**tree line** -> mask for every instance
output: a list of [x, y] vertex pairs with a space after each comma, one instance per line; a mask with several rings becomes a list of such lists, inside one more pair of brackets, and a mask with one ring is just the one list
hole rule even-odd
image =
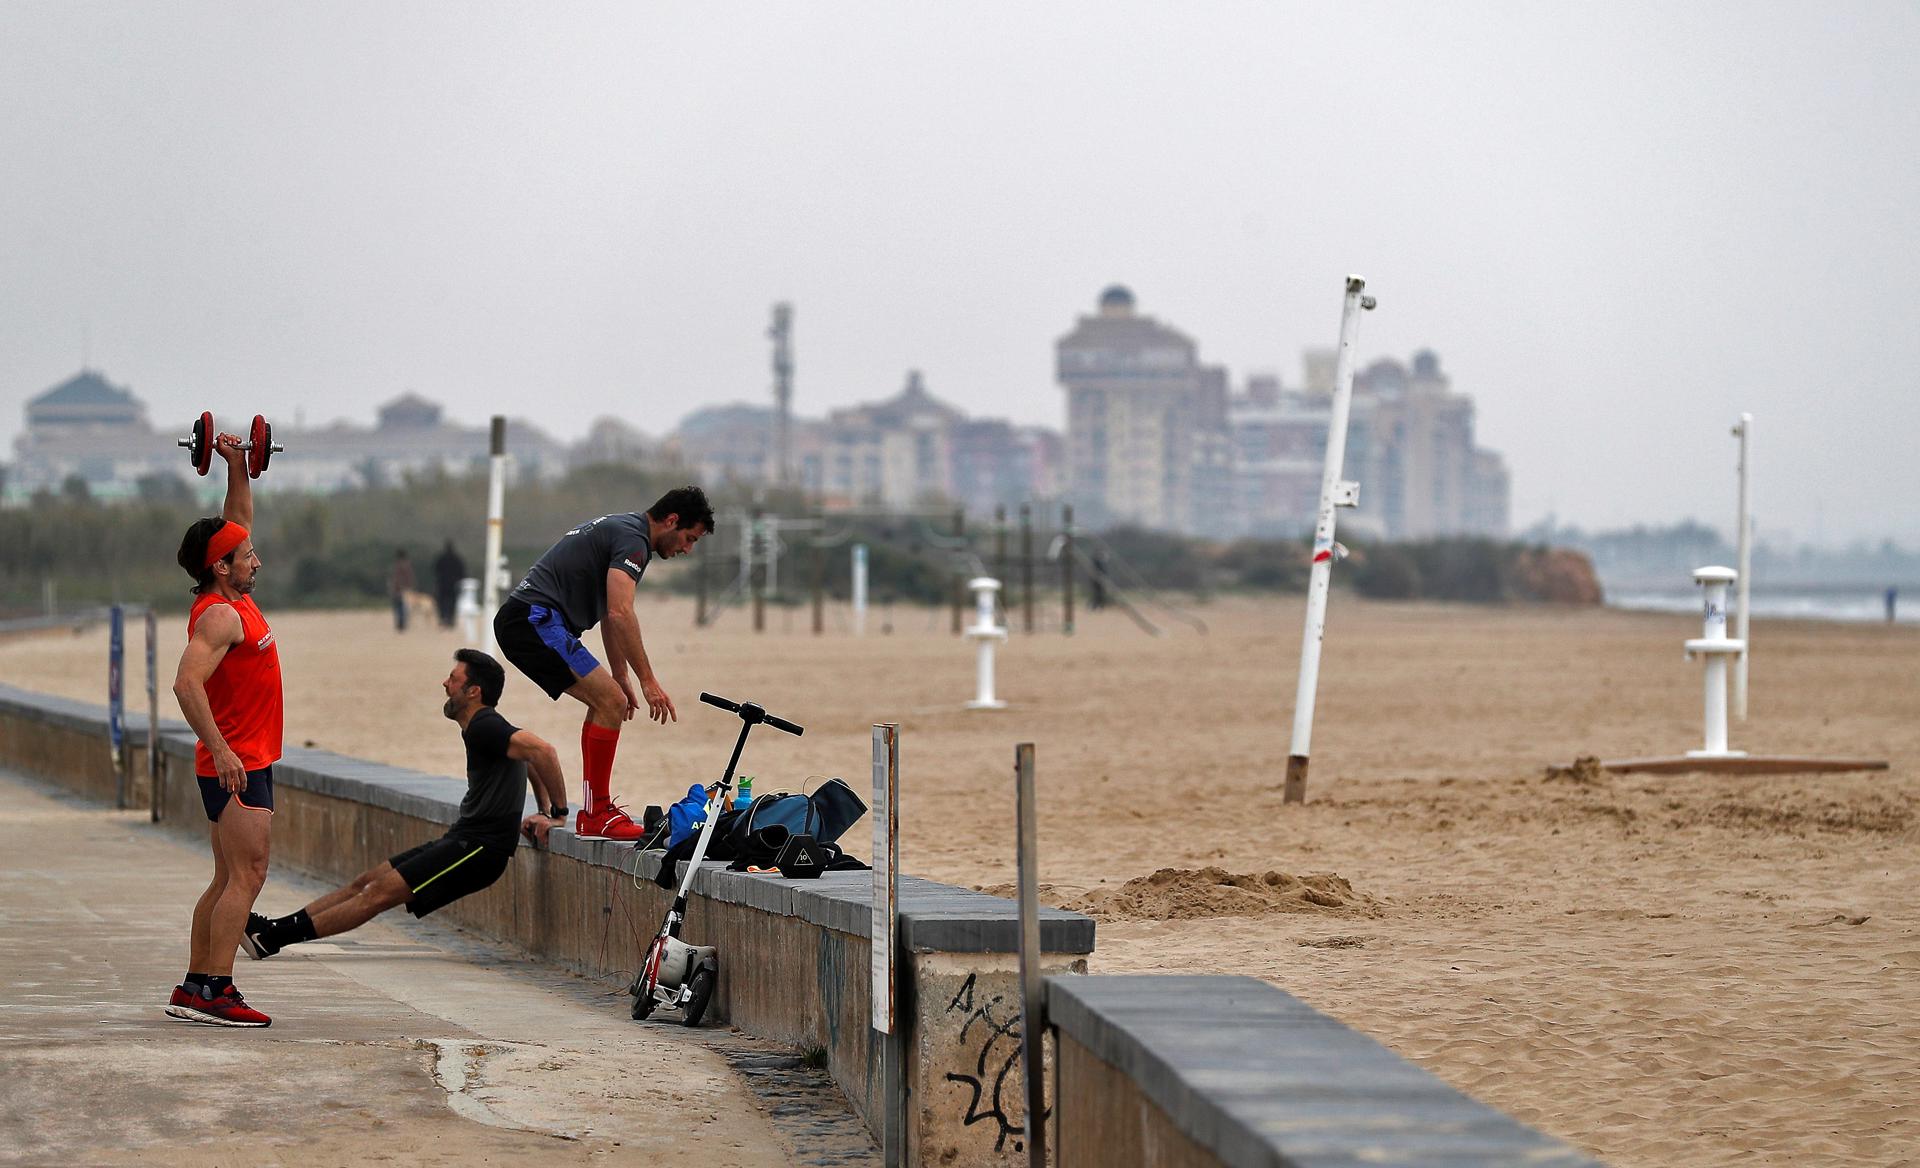
[[[474, 576], [483, 562], [485, 476], [429, 471], [392, 483], [323, 495], [279, 494], [256, 482], [256, 539], [263, 561], [263, 586], [275, 607], [354, 607], [383, 603], [396, 550], [408, 551], [422, 588], [430, 587], [430, 565], [449, 540]], [[51, 580], [62, 610], [121, 601], [181, 612], [190, 604], [190, 581], [174, 562], [180, 538], [206, 507], [185, 492], [154, 489], [136, 499], [105, 503], [77, 491], [45, 492], [23, 507], [0, 510], [0, 616], [38, 613]], [[1353, 541], [1353, 556], [1334, 573], [1337, 584], [1373, 598], [1462, 601], [1599, 603], [1599, 588], [1584, 554], [1529, 543], [1455, 537], [1410, 543]], [[994, 534], [976, 521], [969, 527], [968, 555], [955, 548], [951, 525], [907, 515], [831, 516], [831, 546], [814, 555], [808, 533], [790, 535], [780, 571], [783, 599], [793, 603], [809, 595], [816, 570], [824, 593], [844, 599], [852, 588], [848, 546], [859, 541], [869, 547], [870, 594], [875, 601], [943, 603], [952, 598], [954, 577], [999, 564]], [[1310, 569], [1310, 547], [1304, 539], [1207, 540], [1128, 526], [1081, 537], [1120, 582], [1191, 594], [1304, 592]], [[683, 479], [674, 474], [605, 463], [578, 468], [558, 481], [516, 483], [507, 495], [505, 555], [517, 576], [569, 526], [611, 510], [642, 509]], [[717, 599], [737, 575], [740, 533], [723, 531], [685, 560], [663, 565], [650, 580], [687, 594], [704, 587]], [[760, 489], [725, 486], [709, 490], [717, 511], [756, 506], [787, 517], [807, 513], [803, 497]], [[1041, 533], [1030, 569], [1019, 566], [1017, 548], [1008, 561], [1010, 584], [1030, 570], [1036, 588], [1059, 589], [1062, 568], [1049, 556], [1054, 533]]]

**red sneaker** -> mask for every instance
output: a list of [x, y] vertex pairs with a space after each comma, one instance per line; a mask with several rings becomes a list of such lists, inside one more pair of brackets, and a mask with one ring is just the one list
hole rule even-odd
[[199, 999], [195, 991], [184, 984], [180, 984], [173, 988], [169, 1003], [165, 1008], [165, 1013], [171, 1017], [183, 1020], [191, 1020], [190, 1010], [198, 1005]]
[[616, 805], [610, 803], [605, 809], [590, 816], [584, 809], [577, 813], [574, 830], [577, 837], [583, 840], [608, 840], [631, 843], [640, 840], [646, 834], [641, 826], [633, 821], [625, 811]]
[[199, 996], [177, 1016], [191, 1021], [233, 1027], [266, 1027], [271, 1025], [271, 1017], [247, 1005], [236, 987], [230, 985], [217, 997]]

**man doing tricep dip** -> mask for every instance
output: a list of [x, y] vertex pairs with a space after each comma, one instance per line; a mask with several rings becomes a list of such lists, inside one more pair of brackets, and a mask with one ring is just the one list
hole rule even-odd
[[513, 727], [495, 709], [505, 682], [504, 668], [489, 654], [463, 647], [443, 684], [445, 716], [460, 725], [466, 750], [468, 790], [460, 806], [458, 819], [441, 838], [402, 852], [288, 916], [271, 919], [254, 914], [239, 942], [250, 957], [263, 960], [289, 945], [350, 931], [390, 908], [403, 905], [418, 918], [493, 884], [505, 872], [523, 832], [538, 845], [565, 816], [521, 815], [529, 779], [540, 807], [561, 812], [565, 786], [555, 749], [533, 733]]

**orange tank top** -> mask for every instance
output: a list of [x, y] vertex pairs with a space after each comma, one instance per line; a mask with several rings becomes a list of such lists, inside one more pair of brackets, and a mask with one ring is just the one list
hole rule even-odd
[[[274, 636], [263, 615], [249, 595], [231, 603], [211, 592], [196, 599], [189, 616], [188, 633], [190, 638], [201, 615], [215, 604], [230, 603], [242, 621], [243, 637], [231, 646], [204, 685], [215, 723], [226, 742], [248, 771], [262, 769], [278, 761], [282, 750], [283, 713], [281, 672]], [[196, 743], [196, 774], [209, 777], [217, 775], [211, 753], [204, 743]]]

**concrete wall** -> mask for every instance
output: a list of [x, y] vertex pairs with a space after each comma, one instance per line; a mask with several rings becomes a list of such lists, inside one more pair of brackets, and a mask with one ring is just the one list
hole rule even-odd
[[1263, 1167], [1307, 1165], [1421, 1168], [1438, 1165], [1574, 1168], [1598, 1162], [1463, 1094], [1384, 1047], [1263, 981], [1244, 977], [1182, 976], [1099, 976], [1048, 979], [1048, 1008], [1057, 1039], [1057, 1096], [1053, 1108], [1062, 1168], [1125, 1168], [1132, 1165]]

